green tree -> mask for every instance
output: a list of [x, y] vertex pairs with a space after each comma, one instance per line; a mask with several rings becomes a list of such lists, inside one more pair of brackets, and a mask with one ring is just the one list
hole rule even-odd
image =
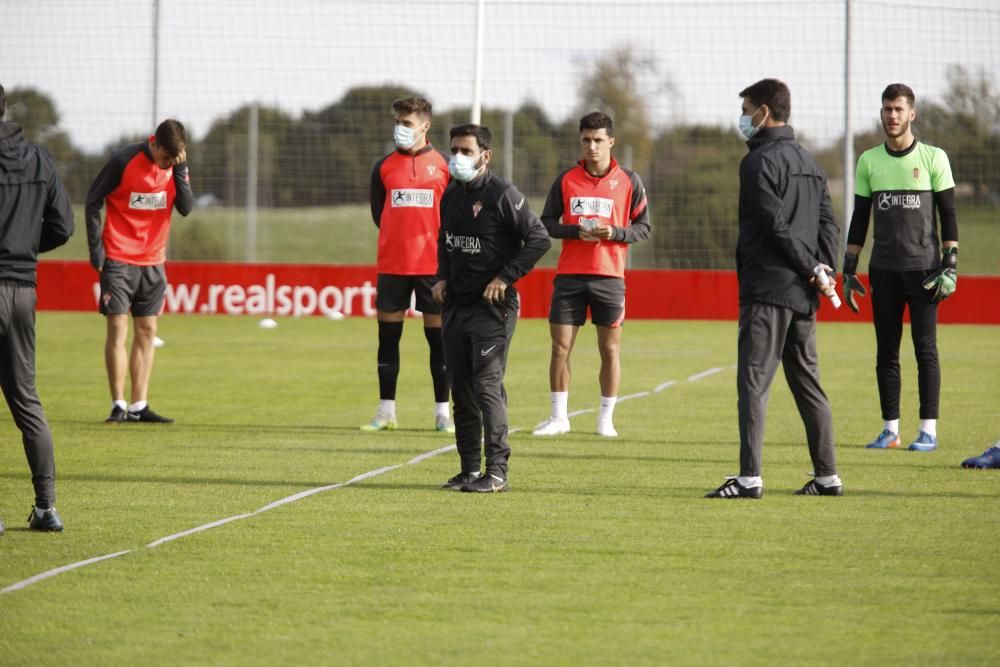
[[84, 197], [90, 181], [96, 174], [92, 160], [87, 160], [81, 151], [73, 145], [69, 135], [59, 127], [60, 115], [52, 99], [44, 93], [34, 88], [15, 88], [6, 91], [7, 105], [6, 119], [19, 125], [22, 129], [27, 140], [45, 147], [53, 157], [59, 174], [67, 188], [73, 201], [81, 201]]
[[[547, 194], [553, 179], [563, 167], [560, 161], [560, 127], [554, 125], [539, 105], [532, 101], [525, 101], [513, 114], [513, 158], [512, 181], [524, 194], [536, 196]], [[482, 109], [480, 122], [489, 128], [493, 136], [492, 147], [493, 153], [490, 168], [493, 172], [502, 175], [506, 172], [504, 143], [507, 139], [504, 129], [508, 112], [502, 108]], [[434, 143], [446, 153], [450, 151], [449, 131], [451, 127], [469, 122], [470, 107], [458, 107], [435, 115], [436, 132], [442, 139]]]
[[733, 268], [738, 225], [739, 164], [746, 153], [746, 148], [732, 129], [709, 126], [679, 126], [661, 133], [653, 146], [653, 159], [645, 178], [653, 230], [650, 242], [636, 246], [633, 261], [634, 266], [654, 266], [659, 268], [708, 269]]
[[316, 112], [306, 112], [290, 131], [286, 145], [287, 154], [294, 157], [296, 164], [286, 173], [288, 190], [295, 193], [296, 205], [327, 205], [368, 202], [371, 170], [375, 162], [394, 148], [392, 137], [393, 122], [391, 104], [397, 98], [420, 94], [400, 85], [381, 85], [352, 88], [337, 102]]
[[[205, 137], [189, 150], [189, 160], [197, 187], [196, 195], [212, 194], [228, 205], [242, 206], [246, 198], [246, 179], [248, 163], [249, 121], [252, 105], [244, 105], [225, 118], [214, 122]], [[302, 172], [291, 164], [291, 156], [286, 152], [285, 145], [294, 122], [291, 116], [277, 107], [258, 107], [257, 182], [257, 200], [259, 206], [265, 207], [295, 204], [293, 192], [283, 176], [285, 169], [290, 167], [292, 176]]]
[[957, 184], [971, 186], [971, 194], [978, 199], [994, 198], [1000, 194], [1000, 92], [995, 87], [992, 77], [983, 69], [974, 72], [961, 65], [953, 64], [947, 68], [948, 88], [941, 101], [918, 102], [915, 132], [921, 139], [944, 149], [948, 154]]
[[[646, 171], [653, 153], [653, 129], [649, 111], [649, 101], [671, 88], [669, 81], [659, 73], [654, 59], [639, 57], [631, 46], [615, 48], [596, 61], [589, 75], [585, 76], [580, 86], [578, 116], [596, 110], [609, 114], [614, 120], [618, 157], [640, 174]], [[576, 119], [571, 119], [576, 137]]]

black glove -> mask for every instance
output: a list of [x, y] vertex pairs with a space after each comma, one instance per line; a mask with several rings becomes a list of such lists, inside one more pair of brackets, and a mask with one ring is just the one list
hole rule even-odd
[[932, 290], [931, 301], [937, 303], [947, 298], [957, 290], [958, 277], [957, 272], [958, 248], [953, 246], [944, 249], [940, 267], [923, 282], [923, 287], [928, 290]]
[[867, 290], [856, 276], [858, 260], [858, 255], [853, 253], [846, 252], [843, 264], [842, 277], [844, 300], [854, 313], [859, 313], [859, 307], [855, 297], [855, 293], [863, 297], [867, 295]]

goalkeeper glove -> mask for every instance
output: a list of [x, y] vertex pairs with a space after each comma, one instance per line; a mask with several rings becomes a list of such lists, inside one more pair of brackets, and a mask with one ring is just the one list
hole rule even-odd
[[958, 248], [953, 246], [944, 249], [940, 267], [923, 282], [923, 287], [931, 292], [931, 303], [937, 303], [947, 298], [957, 290], [958, 275], [957, 274]]
[[867, 290], [856, 276], [858, 260], [858, 255], [850, 252], [845, 254], [842, 273], [844, 300], [854, 313], [859, 313], [859, 307], [855, 297], [855, 293], [863, 297], [867, 295]]

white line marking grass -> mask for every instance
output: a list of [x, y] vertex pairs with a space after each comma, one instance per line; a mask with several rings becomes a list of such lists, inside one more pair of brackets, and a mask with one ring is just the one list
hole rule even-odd
[[[302, 491], [270, 503], [252, 512], [236, 515], [211, 522], [180, 532], [160, 538], [149, 543], [143, 548], [152, 549], [166, 543], [215, 528], [236, 521], [256, 516], [276, 508], [316, 494], [337, 489], [364, 481], [409, 465], [417, 465], [429, 459], [444, 453], [456, 450], [456, 445], [448, 445], [419, 455], [404, 463], [383, 467], [357, 475], [346, 482], [322, 486]], [[76, 569], [131, 553], [130, 549], [84, 560], [49, 570], [12, 584], [0, 590], [0, 595], [20, 590], [44, 580]], [[648, 396], [654, 393], [659, 393], [677, 383], [674, 379], [660, 384], [649, 391], [643, 391], [619, 397], [618, 402]], [[723, 371], [723, 367], [715, 367], [688, 377], [687, 381], [694, 382]], [[596, 412], [596, 408], [587, 408], [568, 413], [569, 417]], [[521, 432], [520, 428], [509, 429], [510, 434]]]

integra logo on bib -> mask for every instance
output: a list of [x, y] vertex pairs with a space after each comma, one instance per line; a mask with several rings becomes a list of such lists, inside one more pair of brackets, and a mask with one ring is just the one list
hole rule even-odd
[[889, 192], [881, 192], [878, 197], [878, 208], [882, 211], [886, 211], [893, 207], [900, 207], [906, 209], [919, 209], [921, 205], [921, 198], [919, 194], [912, 193], [902, 194], [896, 194]]
[[570, 202], [570, 213], [573, 215], [588, 215], [609, 218], [612, 216], [614, 201], [606, 198], [592, 197], [571, 197]]
[[152, 210], [165, 209], [167, 206], [167, 192], [151, 193], [138, 193], [134, 192], [130, 194], [129, 203], [129, 209]]
[[433, 190], [425, 189], [393, 189], [391, 192], [391, 207], [409, 207], [432, 208], [434, 204], [434, 195]]

